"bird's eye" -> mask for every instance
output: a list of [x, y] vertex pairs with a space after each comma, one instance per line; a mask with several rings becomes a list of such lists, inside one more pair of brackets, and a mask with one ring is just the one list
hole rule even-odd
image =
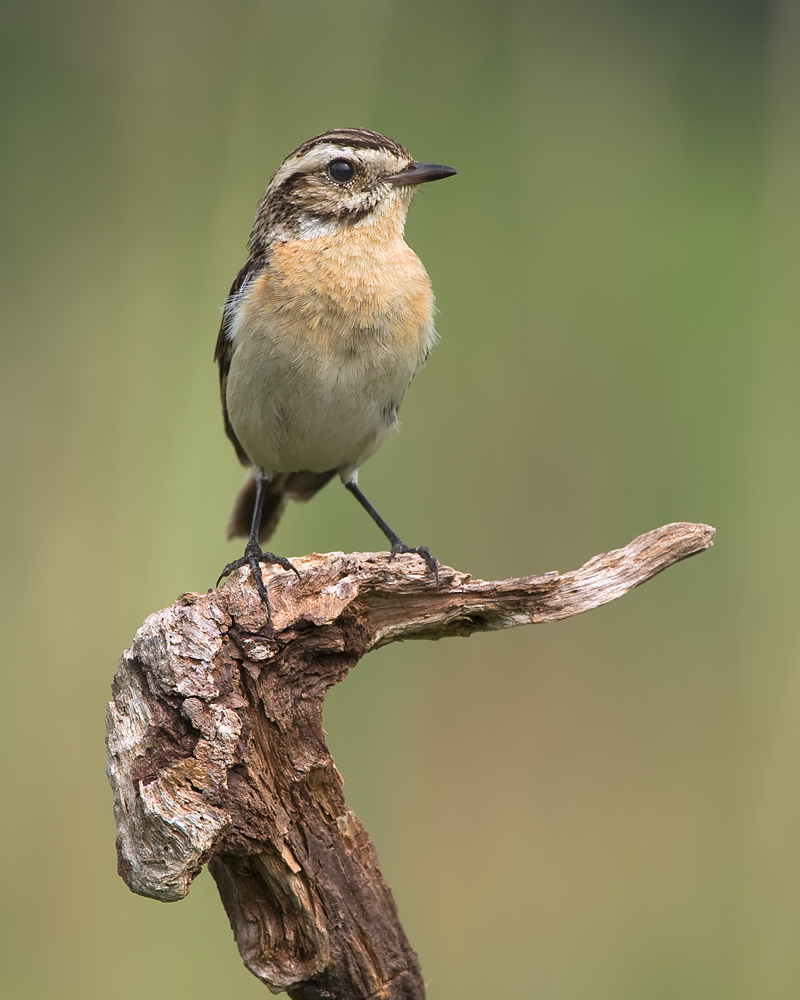
[[355, 173], [355, 169], [352, 163], [345, 159], [335, 159], [328, 164], [327, 173], [330, 179], [338, 183], [345, 183], [351, 179]]

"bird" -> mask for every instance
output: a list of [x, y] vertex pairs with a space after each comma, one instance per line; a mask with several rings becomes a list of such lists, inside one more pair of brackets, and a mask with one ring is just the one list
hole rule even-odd
[[249, 566], [258, 593], [272, 616], [260, 564], [274, 564], [300, 575], [291, 561], [261, 548], [271, 538], [288, 499], [305, 502], [337, 475], [388, 538], [391, 557], [411, 552], [421, 556], [438, 585], [438, 563], [426, 546], [408, 547], [373, 507], [358, 485], [358, 470], [396, 426], [399, 407], [414, 376], [425, 363], [435, 341], [433, 293], [427, 271], [403, 238], [406, 216], [417, 186], [457, 174], [450, 166], [416, 161], [402, 144], [366, 128], [337, 128], [312, 137], [289, 154], [275, 171], [257, 207], [245, 264], [238, 272], [225, 303], [216, 348], [225, 431], [248, 475], [236, 498], [227, 531], [228, 538], [247, 537], [244, 555], [225, 566], [216, 585], [241, 566]]

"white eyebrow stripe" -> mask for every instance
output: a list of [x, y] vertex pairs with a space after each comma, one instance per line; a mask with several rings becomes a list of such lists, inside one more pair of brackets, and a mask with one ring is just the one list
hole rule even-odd
[[278, 187], [294, 174], [301, 172], [312, 172], [317, 169], [323, 169], [332, 159], [341, 158], [352, 159], [359, 163], [363, 162], [358, 151], [351, 147], [345, 147], [330, 143], [324, 143], [301, 155], [283, 162], [276, 171], [270, 184], [270, 188], [274, 189]]

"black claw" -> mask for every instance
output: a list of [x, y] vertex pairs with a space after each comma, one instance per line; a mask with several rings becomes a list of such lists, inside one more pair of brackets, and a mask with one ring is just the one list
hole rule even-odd
[[301, 576], [299, 572], [289, 559], [277, 556], [272, 553], [261, 553], [260, 561], [278, 565], [287, 571], [293, 571], [299, 580]]
[[434, 575], [437, 588], [439, 587], [439, 581], [438, 564], [436, 560], [431, 554], [427, 547], [410, 548], [404, 544], [378, 513], [360, 489], [355, 481], [345, 483], [346, 488], [353, 494], [361, 505], [375, 522], [391, 544], [390, 561], [398, 554], [412, 553], [420, 556]]
[[434, 576], [437, 589], [439, 586], [439, 581], [438, 562], [432, 555], [426, 546], [422, 546], [415, 548], [409, 547], [398, 540], [392, 546], [389, 558], [390, 562], [397, 554], [417, 554], [423, 559], [427, 566]]
[[248, 564], [247, 558], [240, 558], [226, 565], [220, 574], [214, 586], [219, 587], [221, 581], [226, 578], [237, 569], [244, 565]]
[[267, 609], [268, 615], [271, 621], [271, 609], [261, 570], [261, 563], [280, 565], [285, 571], [293, 571], [300, 580], [300, 574], [296, 567], [287, 558], [278, 556], [269, 552], [263, 552], [257, 544], [248, 543], [244, 556], [226, 565], [219, 577], [216, 586], [225, 578], [237, 569], [245, 565], [249, 566], [257, 590]]
[[271, 609], [266, 588], [263, 579], [259, 558], [254, 554], [250, 554], [247, 559], [256, 588], [267, 608], [268, 614], [271, 620]]
[[439, 586], [439, 579], [438, 562], [432, 555], [426, 546], [422, 546], [415, 550], [424, 560], [426, 564], [434, 576], [437, 590]]

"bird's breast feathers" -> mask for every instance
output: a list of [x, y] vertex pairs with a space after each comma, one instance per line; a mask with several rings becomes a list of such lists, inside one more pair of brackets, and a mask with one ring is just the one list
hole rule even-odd
[[434, 341], [433, 297], [428, 276], [415, 253], [400, 239], [381, 240], [353, 229], [341, 239], [332, 234], [271, 245], [264, 268], [243, 287], [236, 300], [230, 330], [232, 353], [226, 393], [227, 410], [235, 433], [252, 461], [268, 472], [345, 470], [356, 467], [377, 448], [395, 421], [395, 413], [414, 374], [423, 363]]

